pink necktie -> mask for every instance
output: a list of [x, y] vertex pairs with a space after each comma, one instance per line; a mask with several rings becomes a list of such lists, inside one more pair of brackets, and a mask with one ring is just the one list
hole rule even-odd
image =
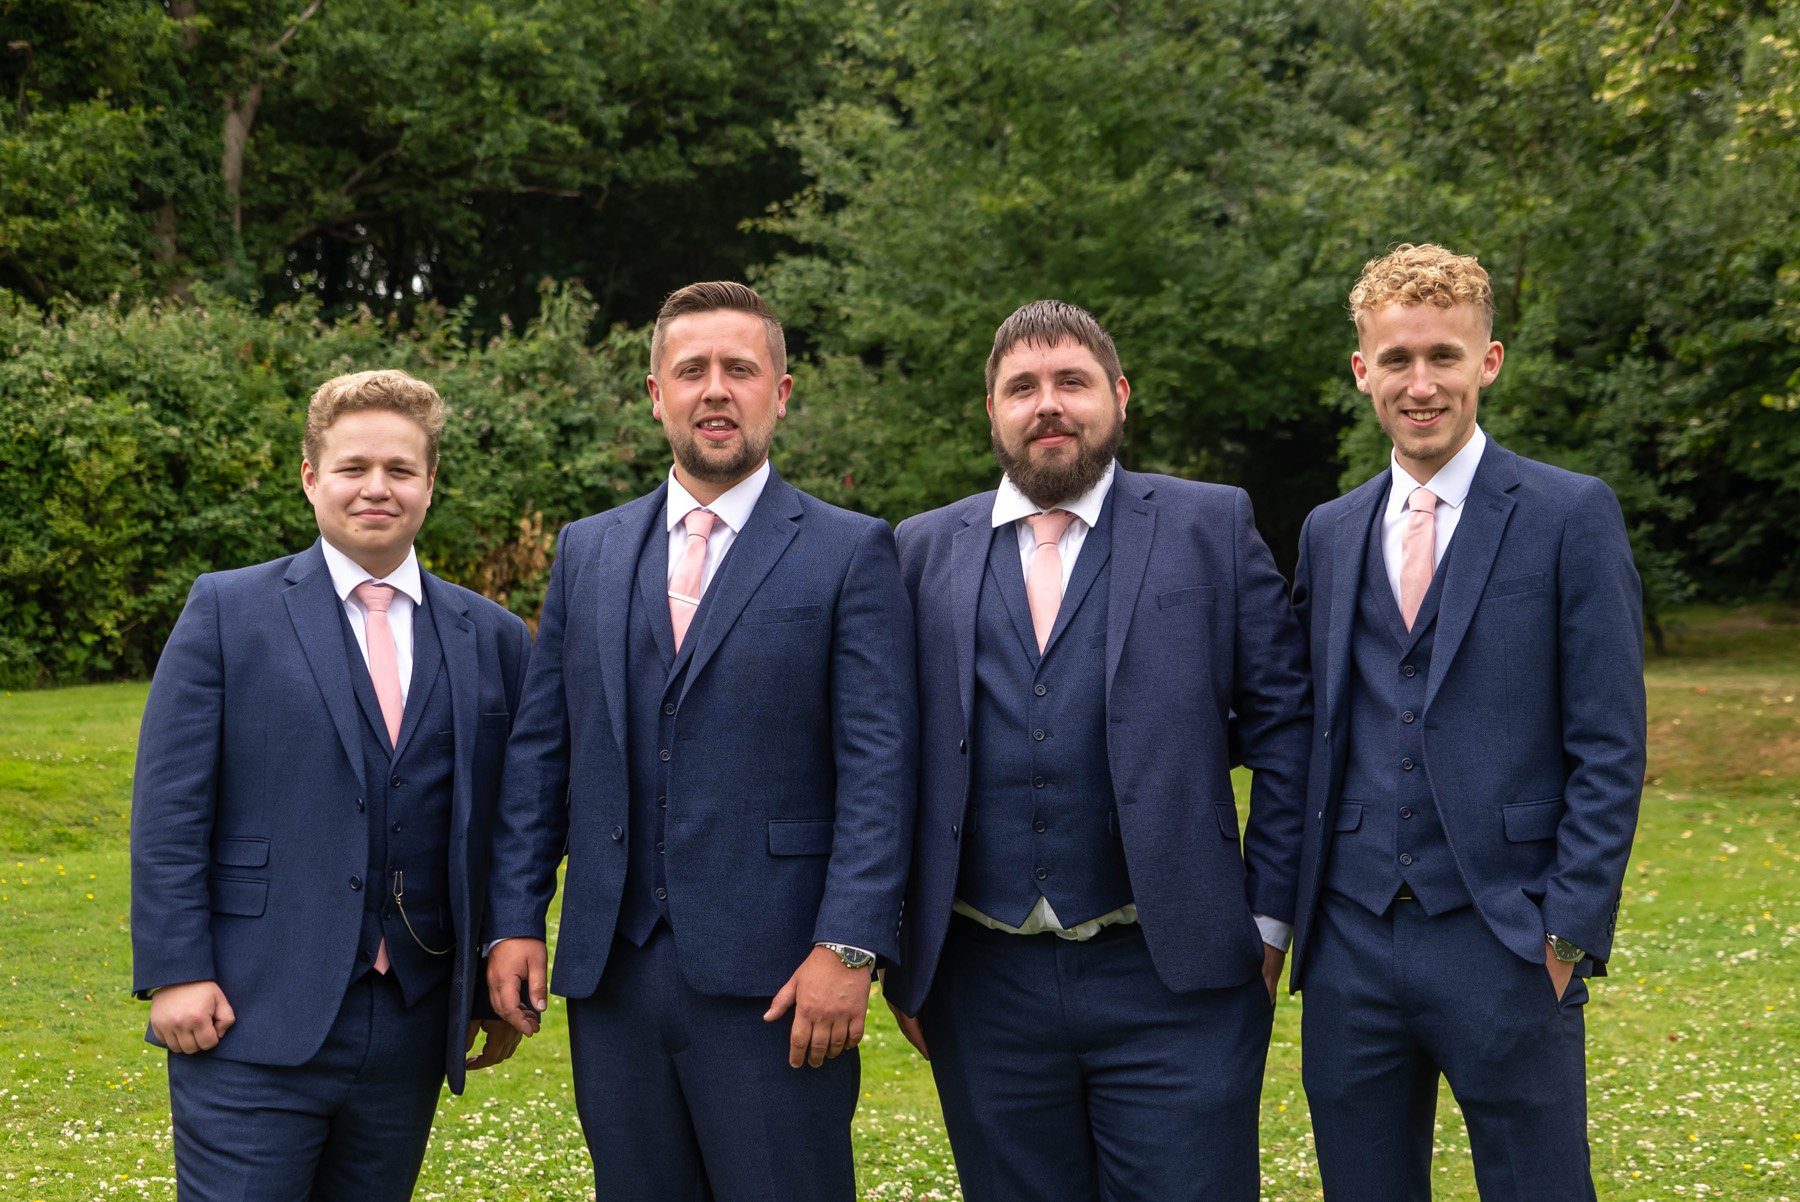
[[1055, 510], [1030, 516], [1026, 520], [1032, 529], [1035, 541], [1027, 584], [1027, 592], [1034, 630], [1040, 652], [1044, 651], [1055, 624], [1063, 593], [1062, 564], [1058, 543], [1075, 514], [1064, 510]]
[[1435, 510], [1439, 502], [1437, 496], [1423, 487], [1414, 490], [1408, 501], [1409, 511], [1402, 537], [1402, 558], [1400, 570], [1400, 608], [1406, 628], [1411, 630], [1435, 570]]
[[686, 544], [683, 555], [669, 583], [668, 595], [675, 648], [679, 651], [700, 602], [708, 540], [716, 515], [708, 510], [696, 508], [685, 516]]
[[[396, 590], [390, 585], [366, 581], [354, 587], [354, 594], [367, 610], [365, 633], [370, 675], [392, 745], [397, 747], [403, 712], [403, 700], [400, 687], [397, 650], [388, 612]], [[387, 973], [391, 967], [384, 938], [378, 946], [374, 967], [378, 973]]]

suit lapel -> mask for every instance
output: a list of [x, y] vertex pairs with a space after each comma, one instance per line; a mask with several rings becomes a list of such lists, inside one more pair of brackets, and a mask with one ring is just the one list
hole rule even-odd
[[1036, 642], [1036, 635], [1030, 612], [1019, 548], [1017, 522], [998, 528], [992, 527], [990, 519], [987, 568], [993, 575], [1022, 652], [1030, 662], [1036, 663], [1041, 657]]
[[[467, 831], [472, 799], [470, 785], [479, 718], [479, 652], [475, 627], [466, 610], [445, 585], [430, 573], [420, 573], [426, 602], [420, 612], [431, 611], [424, 628], [415, 616], [415, 666], [426, 646], [420, 635], [425, 628], [434, 627], [442, 654], [435, 654], [448, 683], [452, 715], [454, 771], [452, 793], [452, 832]], [[410, 728], [422, 714], [429, 694], [419, 689], [422, 673], [415, 667], [412, 696], [421, 700], [417, 707], [409, 703], [409, 730], [403, 734], [403, 742], [413, 736]], [[451, 856], [452, 873], [460, 872], [460, 857]]]
[[[431, 605], [431, 594], [424, 592], [425, 602], [415, 607], [413, 619], [413, 648], [412, 677], [407, 691], [401, 729], [394, 753], [397, 759], [413, 739], [441, 672], [444, 654]], [[421, 569], [422, 582], [425, 574]]]
[[738, 533], [705, 593], [690, 630], [693, 651], [682, 685], [682, 697], [691, 689], [750, 600], [798, 532], [802, 511], [798, 492], [771, 470], [771, 475], [743, 530]]
[[1390, 475], [1385, 471], [1350, 494], [1327, 534], [1332, 551], [1328, 604], [1327, 657], [1325, 668], [1326, 729], [1335, 729], [1347, 698], [1351, 643], [1362, 570], [1377, 512], [1387, 496]]
[[994, 539], [991, 522], [980, 520], [984, 512], [991, 513], [992, 493], [983, 495], [988, 502], [986, 510], [980, 503], [984, 497], [973, 498], [962, 516], [965, 525], [953, 536], [950, 556], [949, 585], [952, 601], [953, 641], [958, 659], [959, 690], [966, 730], [973, 725], [973, 689], [976, 646], [976, 619], [981, 587], [988, 561], [988, 553]]
[[[627, 680], [629, 621], [633, 585], [646, 539], [656, 533], [667, 535], [661, 520], [666, 510], [666, 482], [649, 495], [619, 510], [616, 523], [605, 530], [593, 553], [593, 600], [595, 620], [595, 653], [614, 740], [621, 755], [626, 752]], [[666, 589], [648, 598], [640, 591], [639, 603], [650, 607], [647, 616], [658, 633], [659, 645], [665, 655], [672, 656], [672, 628], [668, 625]], [[658, 609], [663, 617], [660, 627], [656, 621]], [[670, 645], [660, 643], [665, 631]], [[662, 555], [666, 565], [666, 543]]]
[[1155, 534], [1157, 509], [1152, 500], [1153, 488], [1143, 476], [1118, 468], [1108, 502], [1113, 508], [1111, 544], [1113, 569], [1109, 587], [1106, 644], [1106, 685], [1108, 697], [1122, 656], [1123, 645], [1138, 603]]
[[357, 725], [359, 708], [353, 694], [353, 676], [342, 627], [341, 602], [335, 592], [318, 543], [294, 558], [286, 572], [283, 599], [300, 645], [347, 758], [363, 790], [368, 791]]
[[1509, 492], [1518, 484], [1516, 458], [1491, 440], [1479, 463], [1461, 517], [1451, 538], [1455, 554], [1447, 561], [1439, 604], [1436, 635], [1424, 702], [1427, 712], [1466, 633], [1484, 591], [1506, 526], [1517, 503]]

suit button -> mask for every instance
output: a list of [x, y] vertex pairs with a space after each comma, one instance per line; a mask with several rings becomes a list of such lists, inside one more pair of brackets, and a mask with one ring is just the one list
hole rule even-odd
[[1049, 870], [1045, 868], [1038, 868], [1035, 873], [1036, 879], [1041, 881], [1046, 879], [1049, 875]]
[[358, 798], [355, 803], [359, 813], [364, 812], [366, 808], [366, 803], [364, 799]]
[[657, 799], [657, 804], [659, 808], [666, 809], [668, 804], [666, 796], [662, 796]]
[[1034, 822], [1033, 828], [1036, 833], [1044, 833], [1047, 829], [1047, 823], [1041, 819]]
[[950, 833], [953, 841], [959, 839], [959, 826], [953, 823], [950, 827]]
[[397, 790], [403, 786], [402, 778], [394, 777], [390, 779], [390, 787]]
[[659, 758], [662, 762], [668, 762], [671, 758], [671, 753], [669, 749], [661, 749], [658, 754]]
[[666, 888], [659, 887], [653, 892], [656, 900], [661, 901], [666, 900], [668, 895]]
[[1409, 757], [1401, 759], [1400, 766], [1403, 771], [1412, 771], [1415, 767], [1414, 763]]
[[959, 753], [966, 754], [967, 746], [966, 740], [959, 740], [958, 747]]
[[1041, 697], [1046, 695], [1047, 691], [1047, 686], [1039, 682], [1034, 688], [1035, 695]]
[[1047, 783], [1046, 778], [1039, 776], [1033, 778], [1033, 786], [1040, 789], [1045, 787]]
[[362, 887], [362, 879], [358, 876], [353, 875], [348, 879], [349, 887], [354, 891], [360, 891]]
[[1407, 678], [1412, 678], [1416, 676], [1416, 667], [1409, 663], [1404, 663], [1401, 668], [1401, 674]]
[[663, 714], [673, 716], [676, 712], [676, 707], [674, 703], [665, 703], [663, 707]]
[[622, 841], [624, 832], [622, 825], [614, 825], [611, 830], [611, 837], [615, 842]]
[[1409, 710], [1401, 713], [1401, 721], [1409, 725], [1415, 721], [1415, 714]]
[[1402, 853], [1399, 857], [1399, 862], [1404, 866], [1410, 866], [1414, 861], [1414, 857], [1409, 853]]
[[1046, 738], [1046, 734], [1044, 730], [1040, 728], [1033, 730], [1032, 735], [1033, 739], [1037, 741], [1042, 741]]
[[658, 842], [655, 846], [655, 851], [659, 854], [663, 854], [665, 851], [665, 842]]
[[1413, 810], [1409, 807], [1402, 807], [1399, 811], [1399, 817], [1404, 820], [1409, 819], [1413, 816]]

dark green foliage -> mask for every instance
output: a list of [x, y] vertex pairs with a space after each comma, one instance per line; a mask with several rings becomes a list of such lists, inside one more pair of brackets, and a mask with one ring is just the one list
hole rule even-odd
[[94, 307], [44, 317], [0, 292], [0, 685], [7, 687], [147, 673], [197, 573], [257, 562], [301, 549], [317, 534], [299, 485], [300, 433], [307, 397], [328, 376], [375, 365], [403, 367], [436, 384], [451, 407], [433, 508], [419, 541], [421, 557], [434, 571], [535, 614], [552, 538], [563, 515], [599, 510], [646, 489], [663, 470], [659, 436], [638, 383], [648, 348], [641, 337], [622, 331], [596, 348], [586, 344], [593, 306], [577, 291], [546, 291], [540, 317], [519, 335], [470, 340], [465, 314], [434, 315], [403, 334], [373, 317], [323, 324], [312, 303], [281, 306], [265, 318], [228, 299], [206, 298], [203, 306]]

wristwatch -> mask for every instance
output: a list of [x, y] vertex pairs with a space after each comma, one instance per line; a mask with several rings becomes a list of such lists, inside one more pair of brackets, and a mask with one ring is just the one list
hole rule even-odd
[[1545, 939], [1557, 960], [1566, 963], [1576, 963], [1587, 955], [1583, 949], [1568, 941], [1552, 934], [1546, 933]]
[[873, 953], [836, 942], [820, 942], [816, 946], [824, 948], [837, 956], [846, 968], [853, 969], [868, 970], [874, 966], [876, 958]]

